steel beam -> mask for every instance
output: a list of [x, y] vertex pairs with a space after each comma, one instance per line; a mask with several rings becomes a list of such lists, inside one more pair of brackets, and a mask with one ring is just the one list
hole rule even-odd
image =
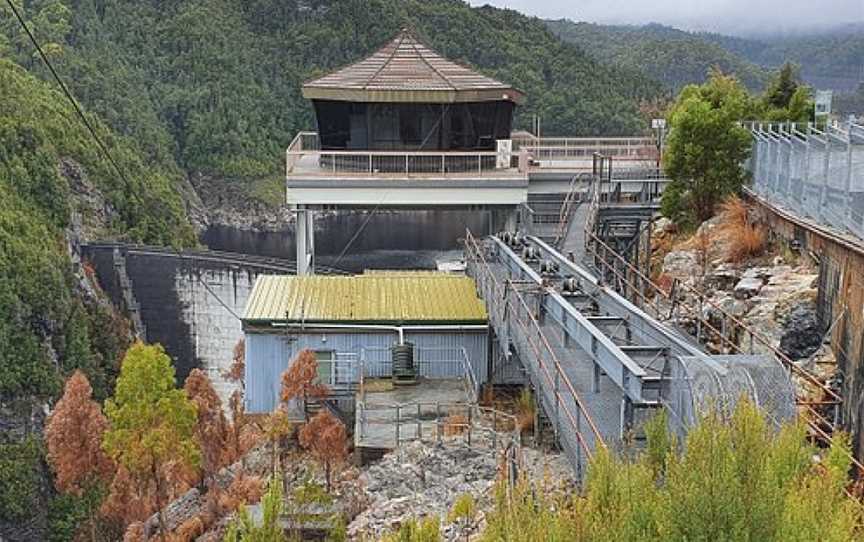
[[[632, 402], [639, 403], [643, 402], [642, 377], [646, 376], [645, 370], [624, 353], [614, 342], [560, 294], [554, 290], [546, 289], [543, 296], [542, 307], [547, 315], [565, 332], [569, 339], [590, 355], [596, 366], [606, 374]], [[544, 283], [542, 277], [520, 258], [502, 240], [492, 236], [501, 261], [517, 278], [534, 280], [541, 287]]]

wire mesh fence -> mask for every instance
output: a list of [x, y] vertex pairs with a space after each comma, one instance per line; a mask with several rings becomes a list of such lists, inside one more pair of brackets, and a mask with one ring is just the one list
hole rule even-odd
[[823, 224], [864, 238], [864, 128], [851, 122], [844, 125], [828, 125], [820, 129], [811, 124], [771, 123], [750, 123], [746, 125], [754, 136], [753, 152], [750, 162], [754, 190], [769, 201], [787, 207], [796, 214], [814, 219]]

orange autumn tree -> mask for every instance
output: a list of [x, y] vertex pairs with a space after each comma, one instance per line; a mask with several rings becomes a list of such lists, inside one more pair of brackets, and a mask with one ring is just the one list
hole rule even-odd
[[299, 441], [302, 446], [307, 449], [316, 461], [324, 467], [326, 486], [328, 493], [331, 489], [332, 468], [344, 462], [347, 457], [347, 434], [345, 426], [328, 410], [324, 409], [314, 416], [299, 432]]
[[329, 394], [329, 388], [325, 385], [318, 382], [318, 362], [314, 352], [308, 349], [303, 349], [296, 357], [282, 376], [281, 387], [281, 398], [283, 402], [288, 402], [295, 398], [304, 400], [308, 398], [320, 398]]
[[220, 469], [233, 460], [230, 444], [231, 429], [222, 408], [222, 403], [210, 380], [202, 370], [196, 368], [191, 371], [186, 380], [184, 387], [187, 397], [197, 406], [197, 419], [194, 432], [201, 454], [202, 479], [206, 482], [218, 473]]
[[55, 473], [55, 485], [59, 491], [85, 498], [87, 508], [91, 541], [96, 539], [96, 509], [98, 502], [98, 489], [109, 480], [115, 466], [101, 448], [101, 441], [108, 424], [98, 404], [92, 398], [92, 389], [86, 376], [80, 371], [76, 370], [65, 384], [64, 393], [50, 417], [45, 432], [49, 463]]

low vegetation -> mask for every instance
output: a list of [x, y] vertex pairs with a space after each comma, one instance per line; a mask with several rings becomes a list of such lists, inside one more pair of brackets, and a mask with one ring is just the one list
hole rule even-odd
[[727, 421], [715, 413], [705, 415], [690, 432], [683, 446], [678, 446], [666, 428], [665, 416], [659, 415], [648, 425], [646, 450], [630, 458], [599, 450], [591, 462], [584, 491], [576, 496], [546, 490], [523, 480], [511, 488], [502, 482], [496, 491], [494, 507], [486, 516], [488, 524], [480, 539], [485, 542], [512, 540], [535, 542], [554, 540], [581, 541], [724, 540], [797, 541], [814, 540], [848, 542], [863, 535], [861, 505], [845, 493], [849, 463], [848, 439], [836, 438], [834, 448], [821, 454], [806, 441], [804, 427], [790, 424], [776, 432], [753, 405], [742, 401]]

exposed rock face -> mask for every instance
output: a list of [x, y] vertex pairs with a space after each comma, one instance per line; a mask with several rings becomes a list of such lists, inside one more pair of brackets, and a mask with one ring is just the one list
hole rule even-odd
[[218, 179], [202, 174], [194, 174], [189, 180], [201, 206], [197, 210], [193, 206], [189, 213], [198, 228], [202, 229], [210, 225], [222, 225], [250, 231], [283, 231], [289, 223], [293, 223], [293, 216], [286, 204], [270, 204], [249, 196], [249, 185], [252, 181], [244, 179]]
[[814, 302], [807, 300], [796, 304], [789, 313], [783, 327], [783, 333], [780, 340], [780, 349], [793, 360], [805, 359], [814, 354], [822, 344], [822, 337], [817, 318], [816, 306]]
[[669, 252], [664, 258], [663, 265], [663, 273], [673, 278], [684, 281], [688, 281], [694, 278], [699, 272], [699, 262], [698, 257], [695, 251], [687, 250]]
[[749, 299], [759, 293], [764, 284], [762, 279], [758, 277], [744, 277], [735, 285], [734, 290], [735, 297], [738, 299]]

